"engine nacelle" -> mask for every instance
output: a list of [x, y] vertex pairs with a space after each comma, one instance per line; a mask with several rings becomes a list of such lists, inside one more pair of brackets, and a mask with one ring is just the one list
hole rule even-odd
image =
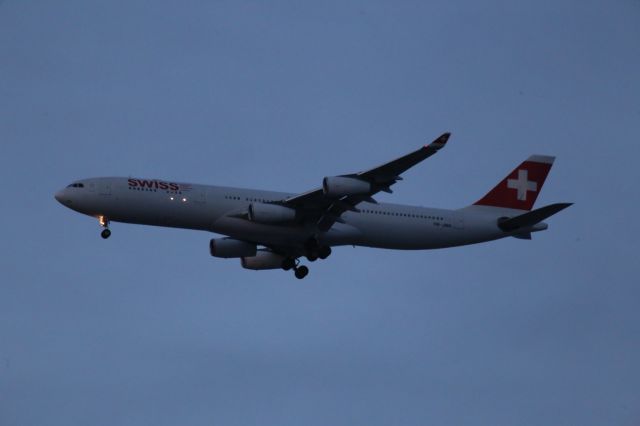
[[322, 184], [323, 192], [326, 196], [338, 198], [351, 195], [363, 195], [371, 193], [371, 183], [356, 178], [336, 176], [334, 177], [325, 177]]
[[241, 264], [243, 268], [248, 269], [255, 270], [278, 269], [282, 268], [283, 261], [286, 260], [284, 256], [272, 252], [268, 250], [259, 250], [254, 256], [241, 258]]
[[239, 258], [245, 256], [255, 256], [257, 249], [256, 245], [248, 242], [229, 238], [210, 239], [210, 252], [212, 256], [222, 258]]
[[282, 205], [259, 203], [251, 203], [248, 209], [249, 219], [254, 222], [266, 224], [274, 224], [290, 222], [294, 221], [296, 217], [296, 210], [288, 207], [280, 206]]

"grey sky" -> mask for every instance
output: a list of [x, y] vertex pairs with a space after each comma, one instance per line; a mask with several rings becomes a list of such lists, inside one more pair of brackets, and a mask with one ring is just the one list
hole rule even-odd
[[[288, 2], [0, 1], [0, 174], [3, 184], [0, 260], [0, 425], [79, 424], [304, 425], [540, 425], [636, 425], [640, 420], [640, 290], [638, 286], [638, 142], [640, 138], [640, 5], [639, 1], [447, 2]], [[558, 156], [538, 203], [569, 201], [577, 204], [550, 220], [550, 229], [529, 242], [512, 239], [482, 245], [438, 251], [405, 252], [340, 247], [328, 261], [314, 263], [304, 283], [281, 271], [247, 272], [236, 262], [210, 258], [206, 233], [114, 224], [111, 240], [100, 240], [97, 222], [64, 209], [53, 198], [54, 191], [80, 177], [128, 175], [301, 192], [319, 184], [322, 176], [361, 170], [410, 151], [445, 131], [454, 132], [448, 147], [409, 173], [385, 200], [453, 208], [474, 202], [530, 153]]]

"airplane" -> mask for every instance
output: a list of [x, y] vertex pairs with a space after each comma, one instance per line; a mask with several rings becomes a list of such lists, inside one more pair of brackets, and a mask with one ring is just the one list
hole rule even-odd
[[298, 194], [240, 188], [182, 183], [165, 180], [124, 177], [99, 177], [75, 181], [55, 194], [55, 199], [70, 209], [97, 218], [102, 228], [101, 237], [107, 239], [111, 235], [110, 222], [119, 222], [209, 231], [224, 237], [210, 239], [209, 253], [216, 258], [239, 258], [243, 268], [253, 270], [279, 269], [293, 270], [296, 278], [303, 279], [309, 272], [308, 267], [300, 263], [303, 256], [310, 262], [329, 257], [333, 247], [346, 245], [405, 250], [437, 249], [479, 243], [509, 237], [530, 240], [532, 233], [546, 230], [548, 226], [544, 220], [566, 208], [573, 203], [556, 203], [532, 210], [554, 161], [552, 156], [532, 155], [519, 165], [483, 197], [469, 206], [452, 210], [377, 202], [373, 197], [380, 192], [392, 193], [390, 187], [402, 179], [401, 175], [410, 168], [433, 155], [445, 146], [451, 135], [447, 132], [428, 144], [408, 154], [374, 168], [356, 173], [324, 177], [320, 187]]

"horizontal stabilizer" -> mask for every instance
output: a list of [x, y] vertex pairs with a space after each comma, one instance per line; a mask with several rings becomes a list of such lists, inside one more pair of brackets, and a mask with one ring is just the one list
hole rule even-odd
[[530, 227], [542, 221], [568, 207], [572, 205], [572, 203], [558, 203], [549, 205], [529, 212], [521, 215], [499, 221], [498, 225], [503, 231], [510, 232], [522, 228]]
[[531, 240], [532, 238], [531, 236], [531, 232], [524, 232], [526, 233], [522, 233], [513, 235], [514, 238], [526, 240]]

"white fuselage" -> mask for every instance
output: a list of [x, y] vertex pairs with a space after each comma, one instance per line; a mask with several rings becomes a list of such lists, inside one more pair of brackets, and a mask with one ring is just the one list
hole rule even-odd
[[67, 207], [87, 215], [106, 218], [110, 221], [210, 231], [237, 239], [264, 244], [301, 246], [312, 236], [328, 246], [354, 245], [394, 249], [430, 249], [464, 245], [492, 240], [512, 235], [497, 227], [497, 219], [502, 216], [518, 214], [522, 211], [474, 206], [456, 210], [439, 209], [397, 204], [361, 202], [358, 206], [359, 212], [346, 211], [329, 231], [318, 234], [313, 224], [263, 224], [252, 222], [243, 216], [252, 202], [281, 201], [293, 195], [287, 193], [207, 185], [167, 183], [163, 181], [120, 178], [95, 178], [82, 180], [82, 187], [68, 187], [56, 193], [56, 198]]

